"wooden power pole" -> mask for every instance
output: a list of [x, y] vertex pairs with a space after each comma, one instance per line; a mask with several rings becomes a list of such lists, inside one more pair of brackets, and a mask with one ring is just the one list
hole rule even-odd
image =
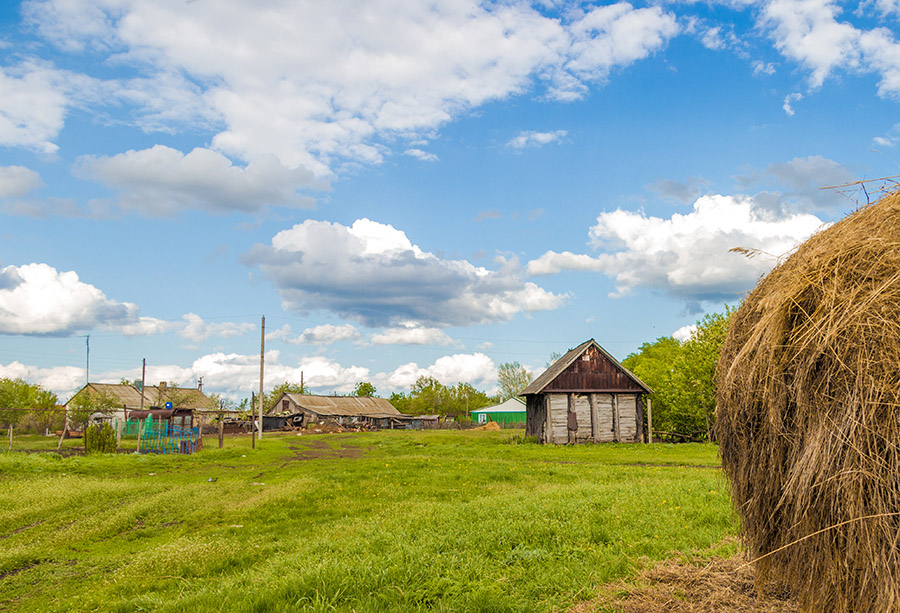
[[262, 439], [263, 421], [263, 389], [264, 367], [265, 330], [265, 317], [262, 315], [261, 324], [261, 343], [260, 364], [259, 387], [259, 394], [258, 398], [259, 406], [259, 438]]

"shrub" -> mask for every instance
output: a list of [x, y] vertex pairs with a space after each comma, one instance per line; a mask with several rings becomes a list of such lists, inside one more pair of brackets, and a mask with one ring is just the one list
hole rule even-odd
[[84, 435], [85, 453], [115, 453], [117, 445], [115, 432], [109, 424], [105, 423], [99, 426], [94, 424], [86, 429]]

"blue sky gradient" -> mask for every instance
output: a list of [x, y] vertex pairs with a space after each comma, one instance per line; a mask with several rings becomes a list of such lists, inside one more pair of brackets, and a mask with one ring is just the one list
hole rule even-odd
[[[318, 393], [348, 393], [359, 380], [371, 381], [382, 395], [405, 390], [422, 374], [495, 391], [498, 364], [517, 360], [538, 374], [551, 356], [593, 337], [619, 359], [659, 336], [679, 334], [704, 314], [737, 302], [773, 264], [809, 236], [866, 201], [860, 189], [821, 190], [825, 186], [900, 174], [898, 0], [841, 3], [825, 0], [686, 2], [401, 2], [269, 2], [264, 10], [250, 0], [33, 0], [0, 6], [0, 376], [20, 377], [68, 396], [85, 382], [85, 335], [91, 338], [91, 380], [138, 378], [145, 357], [150, 381], [170, 380], [241, 399], [257, 387], [260, 315], [266, 315], [267, 386], [301, 377]], [[765, 253], [753, 260], [728, 251], [735, 246]]]

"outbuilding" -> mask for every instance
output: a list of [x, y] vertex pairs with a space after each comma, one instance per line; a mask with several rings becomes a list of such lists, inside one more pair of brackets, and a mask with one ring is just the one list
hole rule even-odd
[[312, 423], [330, 421], [342, 425], [366, 425], [378, 428], [405, 428], [411, 417], [400, 413], [387, 399], [370, 397], [359, 397], [321, 396], [293, 393], [283, 393], [268, 412], [269, 416], [287, 417], [286, 423], [293, 427], [305, 427]]
[[642, 442], [644, 438], [644, 396], [652, 393], [652, 389], [622, 365], [594, 340], [590, 339], [566, 353], [524, 389], [521, 395], [526, 399], [526, 435], [536, 436], [539, 443], [565, 444], [569, 443]]
[[502, 426], [507, 425], [511, 427], [517, 427], [521, 428], [525, 425], [527, 414], [525, 401], [517, 397], [512, 397], [499, 404], [471, 411], [472, 418], [480, 424], [485, 424], [489, 422], [495, 422]]

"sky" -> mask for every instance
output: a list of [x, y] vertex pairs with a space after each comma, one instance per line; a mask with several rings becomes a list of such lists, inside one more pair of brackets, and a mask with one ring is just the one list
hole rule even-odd
[[737, 303], [771, 267], [809, 236], [865, 204], [880, 183], [821, 189], [900, 174], [900, 0], [841, 3], [825, 0], [733, 0], [640, 2], [337, 0], [33, 0], [0, 3], [0, 375], [40, 384], [66, 398], [86, 383], [139, 379], [146, 359], [148, 385], [165, 380], [240, 400], [258, 387], [262, 320], [265, 315], [265, 386], [302, 379], [317, 394], [350, 393], [358, 381], [371, 381], [382, 396], [407, 390], [422, 375], [494, 392], [499, 364], [517, 361], [538, 375], [552, 357], [593, 337], [619, 360], [662, 335], [684, 339], [697, 319]]

